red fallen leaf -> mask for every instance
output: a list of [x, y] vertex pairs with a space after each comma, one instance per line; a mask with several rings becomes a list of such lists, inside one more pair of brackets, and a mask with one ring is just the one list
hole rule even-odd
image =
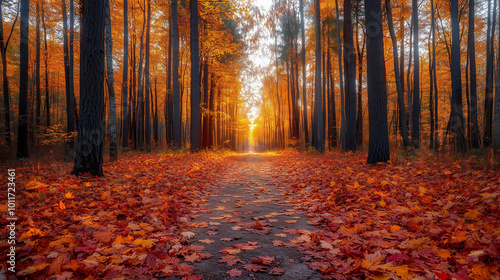
[[281, 275], [285, 273], [285, 270], [282, 268], [281, 268], [276, 267], [272, 269], [269, 273], [269, 274], [274, 275]]
[[213, 235], [217, 235], [218, 233], [218, 231], [207, 231], [207, 234], [212, 236]]
[[251, 262], [257, 264], [263, 264], [263, 260], [261, 259], [252, 259]]
[[260, 224], [257, 220], [252, 226], [252, 228], [259, 230], [263, 230], [264, 229], [262, 225], [263, 224]]
[[146, 258], [144, 260], [144, 265], [150, 267], [155, 265], [158, 258], [153, 252], [149, 251], [148, 252]]
[[194, 267], [190, 265], [183, 263], [181, 263], [181, 264], [177, 266], [176, 272], [175, 274], [179, 276], [186, 276], [192, 274], [194, 270]]
[[275, 257], [267, 256], [259, 256], [259, 259], [263, 261], [261, 262], [265, 265], [268, 265], [275, 261]]
[[440, 271], [441, 272], [435, 272], [436, 276], [441, 280], [445, 280], [450, 279], [449, 275], [444, 272]]
[[227, 266], [232, 266], [236, 264], [237, 262], [241, 262], [241, 260], [235, 256], [231, 255], [224, 255], [226, 256], [222, 256], [218, 262], [225, 262]]
[[255, 272], [260, 271], [265, 271], [266, 269], [266, 267], [262, 265], [257, 264], [253, 264], [251, 263], [252, 264], [247, 264], [243, 266], [247, 271], [251, 271]]
[[231, 276], [229, 277], [237, 277], [242, 275], [242, 271], [235, 268], [233, 269], [232, 269], [226, 272]]

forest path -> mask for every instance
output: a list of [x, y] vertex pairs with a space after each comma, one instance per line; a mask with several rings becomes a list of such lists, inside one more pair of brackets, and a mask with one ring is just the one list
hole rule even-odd
[[203, 252], [211, 253], [212, 257], [193, 264], [196, 275], [203, 275], [203, 279], [230, 279], [230, 275], [237, 276], [241, 274], [237, 279], [321, 279], [320, 274], [316, 271], [310, 269], [302, 260], [304, 254], [297, 249], [302, 242], [301, 238], [310, 238], [310, 233], [320, 229], [308, 223], [303, 211], [296, 209], [292, 204], [290, 195], [276, 186], [276, 180], [272, 175], [280, 171], [271, 165], [272, 154], [245, 153], [232, 156], [227, 163], [227, 167], [217, 183], [220, 188], [213, 191], [207, 200], [205, 212], [194, 220], [199, 226], [191, 230], [195, 235], [192, 240], [194, 245], [205, 245]]

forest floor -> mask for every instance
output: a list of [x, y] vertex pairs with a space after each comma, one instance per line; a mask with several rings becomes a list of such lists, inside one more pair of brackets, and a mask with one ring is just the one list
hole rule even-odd
[[[119, 162], [107, 162], [104, 167], [105, 178], [70, 176], [71, 164], [54, 161], [37, 162], [32, 160], [2, 166], [3, 170], [16, 167], [16, 206], [11, 216], [17, 218], [14, 233], [15, 245], [15, 273], [8, 271], [12, 263], [2, 261], [0, 276], [34, 279], [152, 279], [323, 279], [500, 279], [500, 166], [489, 166], [465, 159], [437, 161], [432, 157], [408, 158], [385, 164], [366, 165], [364, 153], [346, 154], [334, 152], [321, 155], [309, 153], [281, 152], [277, 153], [149, 153], [131, 153], [122, 155]], [[0, 207], [3, 216], [0, 234], [0, 254], [7, 256], [10, 252], [7, 204], [7, 192], [2, 190]]]

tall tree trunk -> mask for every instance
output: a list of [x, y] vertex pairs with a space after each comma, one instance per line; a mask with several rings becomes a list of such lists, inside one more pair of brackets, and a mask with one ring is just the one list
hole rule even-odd
[[394, 59], [394, 68], [395, 76], [398, 98], [399, 116], [399, 120], [401, 125], [401, 132], [403, 140], [403, 145], [406, 149], [410, 144], [408, 135], [406, 119], [406, 114], [404, 100], [404, 89], [403, 89], [401, 76], [399, 72], [398, 57], [398, 49], [397, 42], [394, 29], [391, 9], [390, 0], [385, 0], [385, 2], [387, 13], [387, 17], [392, 44]]
[[110, 140], [110, 146], [109, 153], [111, 161], [115, 161], [118, 159], [117, 150], [117, 131], [116, 108], [113, 72], [113, 59], [112, 52], [113, 48], [112, 41], [111, 24], [110, 9], [110, 5], [109, 0], [106, 0], [105, 15], [105, 35], [106, 55], [107, 77], [107, 85], [109, 97], [110, 107], [110, 122], [109, 126]]
[[[496, 81], [495, 86], [494, 109], [492, 134], [493, 138], [493, 150], [495, 155], [500, 155], [500, 66], [499, 68], [500, 62], [500, 56], [498, 56], [497, 59], [497, 64]], [[499, 42], [500, 42], [500, 37], [498, 38]], [[499, 29], [500, 31], [500, 27], [499, 25]], [[500, 24], [500, 19], [499, 22]]]
[[46, 127], [50, 127], [51, 122], [50, 111], [50, 94], [49, 87], [48, 60], [48, 56], [47, 35], [47, 30], [45, 20], [44, 3], [45, 2], [41, 1], [41, 12], [42, 12], [41, 16], [42, 24], [44, 32], [44, 50], [45, 82], [45, 99], [46, 121]]
[[138, 149], [142, 149], [142, 146], [144, 137], [144, 133], [143, 129], [144, 125], [143, 118], [144, 93], [143, 80], [142, 74], [143, 64], [143, 58], [144, 46], [143, 41], [145, 30], [147, 18], [144, 9], [143, 16], [143, 23], [140, 40], [139, 42], [140, 48], [139, 60], [137, 81], [138, 83], [137, 93], [136, 116], [136, 145]]
[[179, 80], [179, 34], [178, 27], [177, 4], [177, 0], [171, 0], [171, 8], [172, 30], [172, 72], [173, 94], [173, 134], [174, 146], [178, 148], [181, 146], [181, 102]]
[[129, 122], [130, 120], [128, 108], [128, 98], [127, 94], [128, 86], [128, 28], [128, 0], [124, 0], [123, 5], [123, 26], [124, 30], [123, 41], [123, 67], [122, 90], [122, 147], [128, 147], [129, 131]]
[[433, 80], [434, 88], [434, 113], [435, 117], [434, 124], [434, 132], [435, 134], [433, 138], [434, 140], [433, 148], [437, 151], [439, 148], [439, 143], [438, 122], [439, 118], [438, 111], [438, 87], [437, 80], [436, 57], [436, 47], [435, 40], [436, 42], [435, 25], [435, 15], [434, 2], [435, 1], [431, 0], [431, 21], [432, 43], [432, 67], [433, 71], [431, 79]]
[[81, 32], [80, 77], [81, 77], [80, 90], [80, 119], [79, 123], [77, 149], [74, 167], [73, 174], [77, 175], [89, 172], [92, 176], [103, 176], [102, 165], [103, 161], [104, 139], [105, 126], [104, 121], [105, 110], [104, 103], [104, 83], [105, 59], [103, 49], [104, 49], [105, 13], [105, 0], [97, 0], [93, 1], [86, 1], [83, 6]]
[[353, 40], [352, 9], [352, 0], [346, 0], [344, 3], [344, 60], [345, 92], [345, 100], [346, 128], [345, 132], [346, 136], [344, 149], [348, 151], [356, 151], [356, 75], [356, 64]]
[[25, 158], [29, 157], [29, 149], [28, 140], [29, 136], [28, 107], [28, 91], [29, 69], [29, 51], [28, 47], [29, 29], [29, 0], [21, 0], [21, 5], [20, 9], [21, 17], [20, 24], [21, 22], [20, 37], [20, 70], [19, 103], [18, 126], [17, 158]]
[[35, 128], [37, 132], [40, 125], [41, 119], [41, 94], [40, 71], [40, 63], [41, 49], [40, 26], [40, 2], [36, 1], [36, 47], [35, 70], [35, 79], [36, 101], [36, 105]]
[[470, 144], [471, 148], [479, 148], [479, 136], [478, 117], [477, 100], [477, 84], [475, 55], [475, 22], [474, 24], [475, 14], [474, 10], [475, 8], [475, 0], [469, 0], [469, 16], [468, 39], [468, 49], [470, 81], [470, 110], [468, 113], [470, 120], [470, 125], [469, 129], [470, 133]]
[[78, 113], [76, 100], [74, 86], [74, 0], [69, 0], [69, 15], [70, 17], [69, 36], [69, 86], [71, 98], [73, 110], [74, 120], [76, 129], [78, 126]]
[[412, 119], [412, 141], [414, 146], [418, 148], [420, 145], [420, 100], [419, 77], [420, 74], [419, 69], [419, 39], [418, 34], [419, 30], [418, 23], [418, 0], [412, 0], [412, 10], [413, 32], [413, 57], [414, 63], [413, 82]]
[[451, 131], [454, 135], [454, 142], [459, 151], [465, 152], [467, 148], [464, 132], [464, 118], [462, 106], [462, 94], [460, 53], [459, 30], [458, 7], [458, 0], [451, 0], [451, 10], [452, 32], [452, 60], [451, 69], [452, 91], [452, 99], [450, 121]]
[[345, 135], [346, 127], [345, 104], [344, 83], [344, 79], [342, 63], [342, 44], [340, 36], [340, 26], [339, 13], [338, 0], [335, 0], [336, 10], [336, 33], [338, 49], [338, 62], [339, 76], [340, 80], [339, 82], [340, 86], [341, 106], [341, 130], [340, 134], [341, 140], [341, 145], [343, 149], [346, 149]]
[[305, 51], [306, 47], [305, 42], [305, 24], [304, 15], [303, 0], [299, 0], [299, 5], [301, 21], [301, 39], [302, 47], [301, 52], [302, 74], [302, 97], [303, 115], [303, 119], [304, 135], [306, 148], [309, 144], [309, 134], [308, 127], [307, 108], [308, 104], [307, 103], [307, 87], [306, 72], [307, 68], [306, 64]]
[[[361, 45], [359, 39], [359, 30], [360, 26], [359, 21], [359, 2], [357, 2], [356, 15], [356, 45], [358, 64], [357, 62], [358, 70], [358, 80], [357, 87], [358, 85], [357, 94], [357, 106], [356, 129], [356, 140], [357, 146], [361, 147], [363, 142], [363, 122], [362, 89], [363, 85], [362, 81], [363, 71], [363, 55], [365, 47], [366, 41], [366, 34], [363, 34], [363, 39]], [[360, 44], [362, 47], [360, 48]]]
[[[492, 128], [493, 102], [493, 91], [494, 57], [494, 50], [492, 47], [492, 43], [494, 40], [494, 24], [495, 23], [491, 24], [491, 0], [488, 0], [488, 11], [487, 34], [487, 46], [486, 69], [486, 83], [485, 90], [484, 105], [483, 130], [483, 145], [487, 147], [491, 146]], [[495, 8], [492, 13], [496, 15]], [[496, 0], [493, 0], [495, 4], [496, 9]]]
[[373, 164], [380, 162], [387, 162], [390, 158], [387, 119], [387, 93], [385, 80], [385, 69], [382, 26], [381, 0], [365, 0], [365, 9], [367, 40], [367, 75], [368, 95], [369, 117], [369, 146], [367, 164]]
[[63, 40], [64, 55], [65, 77], [66, 101], [67, 127], [67, 131], [69, 140], [66, 144], [65, 160], [69, 161], [73, 160], [74, 154], [74, 138], [71, 134], [75, 131], [75, 106], [74, 93], [71, 92], [72, 88], [71, 84], [72, 80], [70, 69], [69, 50], [69, 41], [68, 34], [69, 32], [67, 24], [67, 13], [66, 4], [65, 0], [62, 0], [63, 12]]
[[191, 58], [191, 140], [191, 151], [195, 152], [199, 150], [201, 146], [200, 127], [200, 87], [199, 66], [200, 62], [199, 53], [199, 36], [198, 23], [199, 19], [198, 10], [198, 0], [191, 0], [190, 36]]
[[173, 140], [173, 115], [172, 92], [172, 17], [170, 13], [169, 19], [168, 40], [168, 52], [166, 70], [166, 75], [167, 93], [165, 94], [164, 105], [165, 110], [164, 115], [166, 131], [166, 135], [167, 145], [171, 144]]
[[316, 59], [315, 82], [315, 94], [314, 119], [316, 130], [314, 130], [315, 141], [314, 141], [316, 150], [323, 153], [324, 149], [325, 131], [323, 121], [322, 93], [321, 80], [321, 25], [320, 4], [320, 0], [314, 0], [315, 18], [316, 49], [315, 51]]
[[151, 18], [151, 0], [147, 0], [147, 20], [145, 49], [145, 90], [144, 88], [145, 96], [145, 141], [146, 149], [149, 153], [151, 146], [151, 131], [150, 118], [151, 120], [150, 113], [151, 112], [150, 105], [150, 65], [150, 40]]

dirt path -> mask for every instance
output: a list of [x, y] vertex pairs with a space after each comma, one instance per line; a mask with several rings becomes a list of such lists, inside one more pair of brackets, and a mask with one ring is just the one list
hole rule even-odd
[[195, 221], [198, 227], [191, 230], [195, 235], [192, 239], [193, 245], [206, 246], [202, 253], [210, 253], [212, 257], [193, 264], [196, 275], [203, 275], [203, 279], [229, 279], [232, 275], [241, 279], [320, 279], [320, 274], [310, 269], [303, 262], [304, 254], [298, 250], [301, 245], [301, 238], [310, 238], [310, 233], [320, 229], [309, 224], [303, 212], [293, 206], [288, 195], [276, 187], [272, 172], [277, 172], [271, 164], [270, 155], [262, 154], [243, 154], [235, 156], [228, 161], [228, 165], [218, 184], [221, 188], [212, 192], [206, 203], [206, 209]]

